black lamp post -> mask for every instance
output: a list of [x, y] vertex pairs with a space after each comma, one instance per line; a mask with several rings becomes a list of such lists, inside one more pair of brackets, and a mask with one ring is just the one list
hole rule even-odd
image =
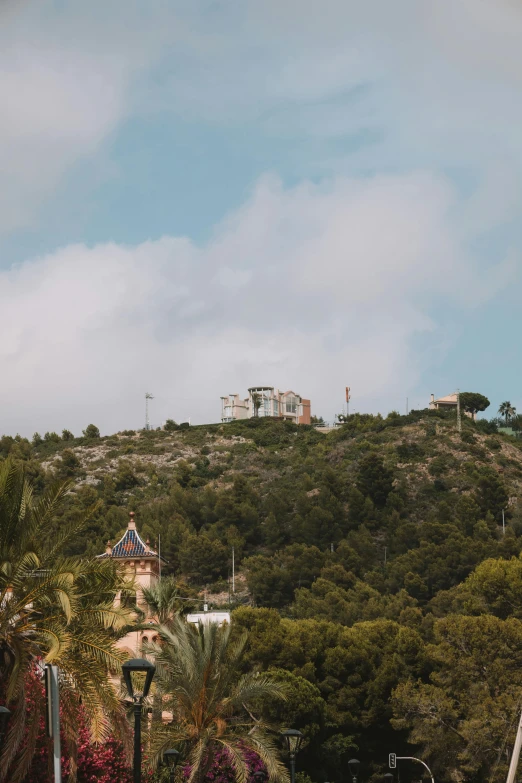
[[[134, 746], [133, 779], [134, 783], [141, 783], [141, 720], [143, 701], [148, 695], [156, 667], [150, 662], [145, 659], [131, 659], [123, 664], [122, 669], [125, 682], [129, 695], [133, 702], [135, 723], [134, 732]], [[133, 678], [134, 673], [146, 675], [142, 691], [135, 691], [134, 687]]]
[[358, 778], [358, 774], [360, 763], [360, 761], [356, 759], [351, 759], [348, 764], [349, 771], [352, 777], [352, 783], [357, 783]]
[[7, 707], [0, 705], [0, 746], [2, 743], [5, 735], [7, 731], [7, 727], [11, 713], [11, 712]]
[[393, 774], [388, 772], [389, 773], [384, 774], [384, 783], [393, 783], [394, 779], [394, 778]]
[[284, 737], [290, 760], [291, 783], [295, 783], [295, 762], [296, 756], [300, 749], [304, 735], [298, 730], [294, 729], [289, 729], [282, 732], [282, 736]]
[[173, 783], [175, 776], [175, 771], [179, 756], [179, 751], [173, 748], [166, 750], [163, 755], [163, 760], [165, 764], [169, 768], [170, 774], [170, 783]]

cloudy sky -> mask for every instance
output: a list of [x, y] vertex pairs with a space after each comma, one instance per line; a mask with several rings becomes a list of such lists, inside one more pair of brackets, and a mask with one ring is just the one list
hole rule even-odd
[[200, 423], [220, 419], [220, 396], [265, 383], [312, 398], [312, 411], [329, 419], [342, 409], [345, 385], [352, 386], [352, 410], [385, 412], [426, 405], [431, 392], [443, 396], [458, 387], [488, 394], [494, 411], [505, 398], [521, 408], [520, 331], [522, 220], [522, 12], [518, 0], [103, 0], [3, 0], [0, 4], [0, 432], [24, 435], [67, 427], [77, 433], [92, 421], [105, 433], [143, 425], [145, 391], [153, 393], [151, 420], [157, 426], [168, 417]]

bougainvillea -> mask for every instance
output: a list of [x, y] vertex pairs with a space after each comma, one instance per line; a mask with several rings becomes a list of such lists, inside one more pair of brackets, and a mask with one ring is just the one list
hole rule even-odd
[[[86, 723], [83, 719], [80, 707], [79, 722], [80, 726], [79, 730], [77, 750], [77, 783], [132, 783], [132, 771], [128, 764], [123, 745], [120, 741], [111, 736], [104, 744], [93, 745], [90, 740], [90, 735]], [[36, 752], [33, 758], [30, 770], [23, 783], [50, 783], [53, 779], [50, 768], [50, 753], [52, 753], [50, 742], [46, 735], [44, 719], [40, 723]], [[28, 677], [28, 697], [26, 706], [30, 714], [32, 694], [34, 690], [43, 688], [41, 681], [32, 672]], [[62, 736], [62, 775], [64, 780], [68, 779], [71, 767], [70, 760], [65, 752], [66, 744]], [[144, 774], [142, 783], [149, 783], [150, 775]]]

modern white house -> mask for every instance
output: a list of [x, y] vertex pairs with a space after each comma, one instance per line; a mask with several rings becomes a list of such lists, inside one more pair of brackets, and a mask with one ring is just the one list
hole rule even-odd
[[221, 397], [222, 407], [221, 421], [226, 422], [257, 417], [270, 417], [281, 418], [292, 421], [298, 424], [310, 424], [311, 418], [311, 407], [309, 399], [305, 399], [291, 390], [283, 392], [271, 386], [257, 386], [248, 389], [248, 397], [240, 398], [239, 394], [231, 394]]

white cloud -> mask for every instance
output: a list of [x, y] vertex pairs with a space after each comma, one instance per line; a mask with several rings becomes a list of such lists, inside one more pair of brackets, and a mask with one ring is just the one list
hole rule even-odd
[[474, 166], [480, 169], [500, 158], [504, 166], [521, 168], [518, 129], [522, 121], [520, 101], [522, 13], [515, 0], [440, 0], [436, 3], [420, 3], [416, 0], [284, 0], [230, 0], [226, 4], [156, 0], [144, 4], [110, 0], [63, 4], [46, 1], [3, 6], [0, 41], [0, 233], [30, 225], [80, 159], [91, 158], [129, 117], [162, 110], [214, 124], [255, 125], [265, 134], [315, 140], [319, 146], [293, 163], [301, 176], [318, 170], [339, 171], [344, 165], [341, 152], [328, 148], [328, 141], [371, 132], [372, 146], [349, 157], [350, 170], [410, 170], [416, 167]]
[[[33, 431], [67, 427], [77, 432], [92, 420], [106, 432], [141, 424], [144, 391], [154, 392], [153, 417], [157, 423], [168, 417], [210, 422], [219, 418], [219, 396], [260, 382], [293, 389], [311, 398], [314, 410], [329, 417], [340, 407], [345, 383], [354, 387], [355, 400], [367, 397], [367, 408], [393, 408], [416, 385], [427, 360], [412, 350], [412, 341], [425, 333], [445, 333], [429, 309], [434, 297], [445, 302], [447, 310], [470, 306], [469, 291], [483, 295], [491, 271], [478, 269], [467, 252], [466, 243], [451, 218], [455, 197], [446, 181], [420, 173], [402, 177], [334, 181], [327, 186], [307, 183], [286, 191], [273, 177], [261, 181], [246, 204], [217, 227], [214, 238], [202, 249], [185, 239], [167, 237], [133, 247], [109, 244], [92, 247], [73, 245], [0, 274], [0, 309], [4, 326], [0, 355], [5, 381], [0, 388], [1, 430], [31, 435]], [[463, 300], [452, 276], [453, 270], [469, 283]]]

